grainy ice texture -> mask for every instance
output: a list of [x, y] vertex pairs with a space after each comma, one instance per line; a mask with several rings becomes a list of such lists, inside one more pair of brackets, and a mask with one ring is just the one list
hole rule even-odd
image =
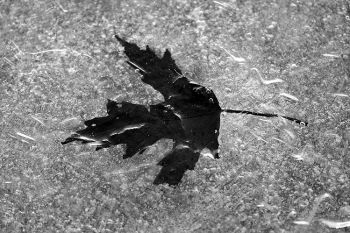
[[[0, 100], [0, 229], [5, 232], [347, 232], [350, 219], [350, 162], [349, 149], [350, 133], [349, 68], [350, 8], [347, 0], [323, 1], [256, 1], [250, 0], [188, 1], [184, 0], [156, 1], [59, 1], [4, 1], [0, 1]], [[64, 147], [59, 143], [72, 132], [82, 129], [84, 120], [104, 115], [106, 100], [125, 101], [144, 105], [159, 103], [164, 97], [140, 81], [139, 74], [128, 66], [122, 47], [113, 37], [115, 33], [144, 48], [147, 44], [160, 55], [168, 48], [180, 69], [194, 81], [214, 91], [222, 108], [240, 109], [281, 114], [309, 120], [309, 127], [304, 127], [279, 119], [266, 119], [255, 116], [227, 114], [221, 116], [220, 147], [221, 160], [212, 160], [200, 155], [194, 171], [187, 171], [178, 187], [172, 188], [166, 185], [155, 186], [151, 183], [161, 169], [157, 164], [171, 148], [171, 141], [163, 139], [142, 154], [123, 161], [124, 148], [120, 146], [97, 151], [87, 145], [73, 144]]]

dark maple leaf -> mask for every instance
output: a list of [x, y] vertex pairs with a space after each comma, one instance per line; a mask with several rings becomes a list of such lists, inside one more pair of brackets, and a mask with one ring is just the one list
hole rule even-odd
[[[128, 42], [116, 36], [118, 40], [124, 48], [125, 53], [129, 59], [128, 64], [142, 74], [142, 81], [161, 93], [164, 98], [164, 102], [154, 105], [146, 106], [124, 102], [119, 103], [109, 100], [107, 104], [107, 116], [94, 118], [85, 122], [86, 128], [78, 131], [66, 139], [62, 144], [74, 141], [96, 145], [96, 150], [120, 144], [126, 144], [126, 151], [123, 158], [127, 158], [142, 152], [149, 146], [163, 138], [173, 139], [174, 143], [173, 149], [157, 164], [163, 167], [155, 179], [154, 184], [167, 183], [171, 185], [177, 185], [187, 170], [193, 170], [202, 150], [209, 149], [215, 158], [219, 158], [218, 153], [219, 144], [218, 140], [220, 125], [220, 116], [221, 112], [248, 114], [269, 117], [276, 117], [280, 115], [238, 110], [222, 109], [213, 91], [187, 79], [172, 59], [170, 51], [166, 50], [162, 58], [158, 57], [147, 45], [145, 50], [140, 49], [136, 44]], [[280, 116], [298, 123], [305, 123], [295, 118]]]

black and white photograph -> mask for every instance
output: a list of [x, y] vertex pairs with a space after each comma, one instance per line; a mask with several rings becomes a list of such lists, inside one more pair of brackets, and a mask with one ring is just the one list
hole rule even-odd
[[350, 233], [350, 0], [344, 0], [115, 0], [0, 0], [0, 233], [64, 232], [71, 233], [255, 233]]

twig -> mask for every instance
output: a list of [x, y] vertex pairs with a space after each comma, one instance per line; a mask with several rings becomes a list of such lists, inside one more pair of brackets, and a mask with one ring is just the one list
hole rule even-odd
[[299, 101], [298, 98], [292, 95], [285, 93], [280, 93], [279, 95], [286, 97], [295, 101]]
[[77, 53], [79, 55], [85, 56], [91, 59], [95, 59], [93, 57], [87, 54], [81, 53], [75, 50], [71, 49], [71, 50], [73, 53]]
[[70, 117], [72, 118], [67, 118], [61, 121], [59, 124], [65, 124], [67, 122], [75, 120], [80, 120], [76, 117]]
[[16, 134], [22, 137], [29, 139], [33, 141], [36, 141], [34, 138], [19, 132], [16, 132]]
[[[18, 51], [18, 53], [22, 55], [23, 53], [24, 55], [24, 53], [15, 42], [11, 40], [11, 41], [15, 47]], [[17, 55], [15, 55], [15, 58], [19, 60], [17, 57]]]
[[262, 76], [257, 68], [251, 68], [251, 70], [254, 70], [258, 75], [260, 80], [263, 84], [267, 85], [275, 83], [285, 82], [281, 79], [278, 79], [278, 78], [271, 80], [265, 80]]
[[47, 53], [52, 52], [67, 52], [67, 49], [50, 49], [52, 50], [47, 50], [36, 52], [26, 52], [26, 54], [34, 55]]
[[262, 142], [269, 143], [261, 137], [252, 132], [249, 131], [251, 134], [259, 140], [264, 141]]
[[235, 61], [239, 63], [245, 63], [246, 61], [247, 60], [241, 57], [237, 57], [235, 56], [226, 49], [218, 45], [217, 46], [222, 49]]
[[328, 93], [328, 94], [333, 96], [336, 97], [349, 97], [349, 95], [342, 93]]
[[144, 163], [146, 164], [142, 164], [138, 166], [136, 166], [133, 168], [126, 170], [122, 169], [114, 173], [115, 174], [126, 174], [128, 173], [137, 171], [142, 168], [148, 167], [153, 165], [157, 165], [153, 163]]
[[3, 58], [5, 61], [6, 62], [12, 66], [14, 66], [14, 63], [7, 58], [5, 57]]
[[43, 126], [46, 126], [43, 121], [42, 121], [34, 116], [30, 116], [31, 118], [38, 122]]
[[319, 207], [319, 206], [324, 199], [332, 197], [330, 194], [326, 193], [320, 196], [315, 199], [314, 204], [310, 212], [308, 217], [304, 220], [294, 221], [294, 224], [301, 225], [310, 225], [310, 224], [314, 218]]
[[60, 1], [55, 0], [55, 2], [61, 10], [65, 13], [69, 12], [67, 11], [69, 10], [64, 9], [63, 6], [58, 2]]
[[71, 52], [79, 56], [85, 56], [91, 59], [95, 59], [94, 58], [87, 54], [82, 53], [77, 51], [73, 49], [52, 49], [46, 50], [35, 52], [23, 52], [22, 49], [21, 51], [17, 45], [16, 44], [16, 48], [20, 51], [20, 53], [24, 54], [35, 55], [43, 54], [53, 52], [53, 53], [55, 52], [59, 52], [64, 53]]
[[225, 8], [226, 8], [228, 4], [226, 3], [221, 2], [217, 1], [212, 1], [215, 3]]
[[335, 58], [339, 58], [342, 56], [338, 54], [321, 54], [325, 57]]

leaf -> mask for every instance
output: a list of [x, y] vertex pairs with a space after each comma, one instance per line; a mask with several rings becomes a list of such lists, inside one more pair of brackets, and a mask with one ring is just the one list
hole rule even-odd
[[[162, 57], [157, 56], [147, 45], [145, 49], [140, 49], [136, 44], [128, 42], [119, 37], [115, 36], [122, 46], [128, 59], [127, 63], [140, 74], [142, 82], [152, 87], [163, 95], [164, 101], [158, 104], [147, 106], [125, 102], [116, 102], [108, 99], [107, 106], [107, 116], [93, 118], [84, 122], [86, 127], [69, 136], [62, 144], [66, 144], [75, 141], [94, 146], [98, 150], [112, 146], [122, 144], [126, 146], [123, 158], [128, 158], [137, 154], [141, 154], [151, 145], [164, 138], [173, 140], [173, 149], [158, 163], [162, 168], [155, 179], [154, 184], [166, 183], [172, 185], [178, 184], [187, 170], [193, 170], [203, 149], [209, 151], [215, 158], [219, 158], [218, 153], [219, 144], [218, 139], [220, 127], [220, 117], [222, 112], [248, 114], [269, 117], [277, 117], [277, 114], [268, 114], [237, 110], [222, 110], [217, 99], [212, 90], [187, 79], [174, 61], [169, 50], [165, 51]], [[267, 80], [260, 79], [266, 84], [277, 82], [282, 82], [282, 80]], [[245, 61], [245, 59], [230, 56], [239, 63]], [[292, 117], [280, 116], [296, 122], [302, 122]], [[74, 118], [67, 118], [60, 123], [64, 123]]]
[[182, 178], [186, 170], [193, 170], [199, 158], [200, 153], [195, 151], [191, 148], [187, 146], [181, 146], [183, 145], [177, 147], [170, 152], [157, 164], [163, 167], [160, 172], [155, 179], [153, 183], [157, 185], [159, 184], [166, 183], [170, 185], [177, 185]]
[[218, 141], [221, 109], [218, 101], [212, 90], [190, 81], [184, 76], [172, 58], [169, 50], [165, 51], [164, 55], [160, 58], [147, 46], [145, 50], [141, 50], [136, 44], [130, 43], [116, 36], [124, 48], [125, 53], [129, 59], [128, 64], [142, 75], [141, 80], [161, 93], [164, 97], [164, 102], [148, 106], [126, 102], [115, 102], [109, 99], [107, 105], [107, 116], [94, 118], [85, 122], [86, 128], [78, 131], [66, 139], [62, 144], [78, 141], [87, 144], [96, 146], [96, 150], [120, 144], [124, 144], [126, 148], [123, 158], [128, 158], [144, 152], [147, 148], [162, 138], [173, 139], [173, 149], [157, 164], [163, 167], [155, 179], [154, 184], [166, 183], [172, 185], [178, 184], [187, 170], [193, 170], [202, 150], [206, 148], [218, 159]]

